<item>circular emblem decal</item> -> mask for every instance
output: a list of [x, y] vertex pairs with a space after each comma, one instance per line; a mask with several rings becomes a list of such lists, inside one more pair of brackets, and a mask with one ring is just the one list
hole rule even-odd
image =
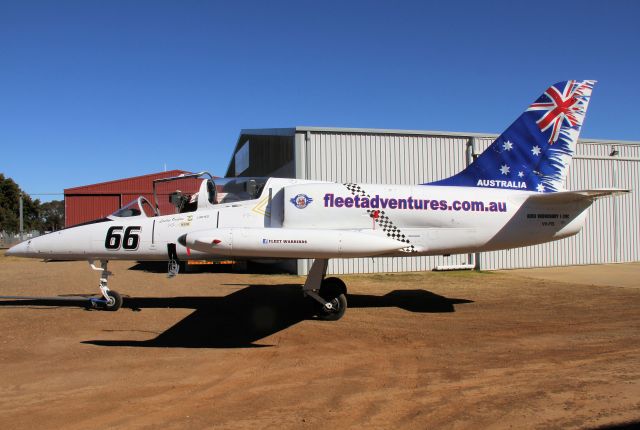
[[290, 199], [291, 203], [296, 207], [299, 209], [303, 209], [307, 207], [313, 200], [313, 199], [305, 194], [299, 194], [294, 197]]

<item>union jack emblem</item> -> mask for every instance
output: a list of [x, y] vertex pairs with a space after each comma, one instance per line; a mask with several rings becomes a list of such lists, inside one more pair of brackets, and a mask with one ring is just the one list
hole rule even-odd
[[561, 128], [565, 123], [571, 127], [580, 126], [584, 117], [584, 96], [589, 95], [592, 85], [589, 81], [577, 82], [574, 79], [566, 82], [565, 88], [561, 91], [554, 86], [549, 87], [542, 97], [527, 109], [529, 111], [547, 111], [536, 122], [542, 133], [551, 128], [551, 134], [549, 138], [549, 145], [554, 143], [559, 139]]

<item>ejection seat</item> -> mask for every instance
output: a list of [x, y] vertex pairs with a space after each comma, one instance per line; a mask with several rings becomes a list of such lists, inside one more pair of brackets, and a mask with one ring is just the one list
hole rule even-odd
[[212, 208], [216, 203], [216, 189], [215, 185], [211, 179], [204, 179], [201, 184], [198, 192], [197, 199], [197, 210]]

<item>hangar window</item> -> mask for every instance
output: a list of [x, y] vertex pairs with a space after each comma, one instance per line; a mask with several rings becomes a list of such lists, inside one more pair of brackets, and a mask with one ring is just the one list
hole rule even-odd
[[236, 153], [234, 159], [235, 157], [235, 169], [236, 175], [238, 175], [245, 171], [249, 166], [249, 162], [250, 156], [249, 152], [250, 148], [250, 141], [246, 141], [242, 146]]

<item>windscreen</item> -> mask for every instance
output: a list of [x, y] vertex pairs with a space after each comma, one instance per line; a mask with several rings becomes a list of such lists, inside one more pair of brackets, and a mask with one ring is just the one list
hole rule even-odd
[[132, 201], [112, 214], [112, 216], [121, 218], [128, 217], [138, 216], [142, 213], [139, 207], [138, 201], [137, 199]]
[[217, 203], [222, 204], [256, 199], [260, 197], [268, 178], [264, 177], [240, 177], [236, 178], [222, 178], [214, 180], [217, 191]]
[[156, 215], [155, 210], [149, 201], [144, 197], [142, 196], [137, 199], [130, 202], [115, 212], [110, 216], [122, 218], [129, 217], [134, 217], [142, 215], [146, 217], [152, 217]]

